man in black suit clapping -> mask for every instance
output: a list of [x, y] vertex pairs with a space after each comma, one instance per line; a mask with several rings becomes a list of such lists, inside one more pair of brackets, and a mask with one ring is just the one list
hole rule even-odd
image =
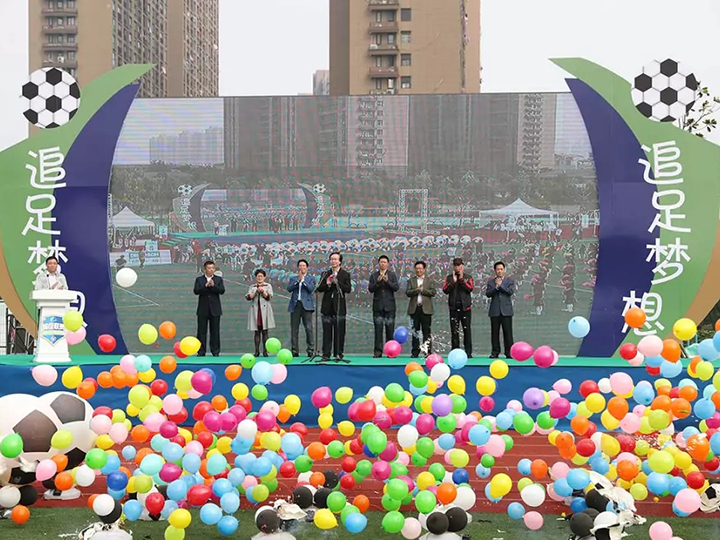
[[489, 315], [491, 319], [491, 339], [492, 349], [490, 358], [498, 358], [500, 351], [500, 327], [503, 331], [503, 343], [506, 357], [510, 359], [510, 350], [513, 344], [512, 318], [514, 313], [512, 299], [516, 291], [515, 281], [505, 275], [505, 264], [499, 261], [494, 264], [495, 277], [488, 279], [486, 286], [486, 294], [491, 300], [489, 311]]
[[[389, 265], [389, 259], [385, 254], [378, 257], [379, 269], [370, 275], [368, 289], [373, 295], [374, 344], [374, 358], [382, 357], [385, 342], [394, 339], [396, 308], [395, 293], [399, 289], [399, 285], [396, 274], [388, 269]], [[383, 330], [385, 335], [383, 340]]]
[[220, 356], [220, 318], [222, 314], [221, 296], [225, 291], [224, 283], [222, 277], [215, 275], [215, 265], [213, 261], [209, 260], [203, 264], [204, 274], [196, 278], [194, 286], [194, 294], [198, 295], [197, 320], [198, 325], [197, 338], [201, 344], [197, 356], [205, 356], [208, 326], [210, 331], [210, 350], [213, 356]]
[[330, 269], [323, 273], [319, 282], [317, 291], [323, 293], [321, 309], [323, 332], [322, 361], [328, 361], [333, 348], [336, 358], [341, 360], [343, 356], [346, 325], [346, 316], [347, 312], [345, 296], [352, 291], [352, 283], [350, 274], [342, 268], [342, 255], [336, 251], [330, 255]]

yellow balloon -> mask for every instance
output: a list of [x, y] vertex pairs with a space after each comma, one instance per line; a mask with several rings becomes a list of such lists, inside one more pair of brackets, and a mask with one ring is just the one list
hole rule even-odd
[[403, 451], [409, 455], [411, 455], [410, 456], [416, 452], [416, 445], [412, 445], [412, 446], [404, 448], [403, 447]]
[[659, 378], [661, 379], [657, 379], [654, 383], [654, 386], [656, 390], [661, 388], [664, 387], [668, 387], [672, 388], [672, 384], [669, 380], [664, 378]]
[[611, 431], [617, 428], [621, 421], [612, 416], [609, 411], [605, 410], [601, 416], [601, 423], [607, 430]]
[[319, 408], [319, 413], [322, 414], [326, 413], [332, 415], [334, 412], [334, 406], [333, 408], [332, 404], [328, 404], [327, 406], [320, 409]]
[[83, 379], [83, 372], [79, 366], [72, 366], [66, 370], [62, 375], [61, 379], [62, 383], [66, 388], [71, 389], [75, 389], [82, 383]]
[[338, 430], [341, 435], [345, 437], [351, 437], [355, 431], [355, 427], [353, 423], [349, 421], [345, 420], [338, 423]]
[[131, 417], [137, 417], [140, 411], [141, 410], [129, 403], [126, 407], [126, 411], [127, 415]]
[[[232, 439], [227, 436], [222, 436], [217, 440], [216, 447], [221, 454], [228, 454], [231, 450], [231, 445]], [[279, 437], [279, 435], [273, 432], [273, 433]]]
[[576, 465], [581, 466], [585, 464], [588, 460], [589, 458], [581, 456], [582, 455], [576, 454], [571, 458], [572, 463]]
[[432, 412], [432, 408], [431, 406], [433, 398], [428, 396], [425, 396], [421, 401], [420, 406], [421, 404], [421, 409], [423, 413], [430, 413]]
[[489, 371], [491, 376], [496, 379], [502, 379], [506, 377], [509, 371], [509, 365], [504, 361], [499, 359], [494, 361], [490, 364]]
[[644, 484], [636, 483], [630, 487], [629, 492], [635, 501], [642, 501], [646, 499], [648, 495], [648, 491]]
[[452, 375], [447, 382], [449, 390], [453, 393], [459, 395], [463, 395], [466, 390], [466, 384], [464, 378], [458, 375]]
[[718, 370], [715, 374], [712, 379], [712, 383], [715, 389], [719, 391], [720, 391], [720, 370]]
[[333, 422], [333, 418], [331, 414], [328, 413], [324, 413], [319, 415], [318, 420], [318, 426], [322, 429], [326, 429], [332, 426]]
[[83, 326], [84, 322], [82, 314], [76, 310], [68, 310], [63, 317], [63, 323], [66, 329], [72, 332], [79, 330]]
[[150, 415], [159, 412], [159, 410], [153, 406], [151, 405], [147, 405], [141, 409], [138, 416], [140, 420], [144, 422]]
[[436, 392], [438, 388], [438, 384], [434, 381], [429, 379], [427, 385], [427, 389], [426, 391], [430, 394], [432, 394]]
[[696, 335], [697, 331], [697, 327], [694, 321], [688, 318], [682, 318], [677, 320], [673, 326], [673, 333], [679, 340], [683, 341], [687, 341], [691, 339]]
[[337, 527], [338, 524], [337, 519], [333, 513], [329, 509], [325, 508], [316, 511], [313, 521], [318, 528], [322, 530], [328, 530]]
[[619, 443], [615, 437], [607, 434], [603, 434], [601, 438], [601, 450], [609, 456], [614, 457], [619, 454], [621, 449]]
[[476, 384], [476, 389], [480, 395], [485, 396], [490, 396], [495, 392], [496, 388], [496, 384], [495, 380], [488, 376], [482, 376], [477, 379]]
[[583, 401], [578, 403], [577, 410], [577, 415], [583, 416], [587, 418], [591, 417], [593, 413], [589, 410], [585, 402]]
[[634, 481], [637, 484], [647, 485], [647, 476], [643, 471], [639, 472]]
[[605, 475], [606, 478], [612, 482], [614, 482], [618, 477], [617, 469], [615, 465], [611, 464], [609, 470]]
[[585, 398], [585, 404], [588, 410], [593, 414], [597, 414], [603, 411], [606, 405], [606, 401], [604, 397], [599, 393], [592, 393]]
[[127, 483], [126, 489], [128, 493], [136, 493], [135, 481], [136, 477], [131, 476], [128, 480], [128, 485]]
[[344, 447], [345, 445], [345, 451], [346, 455], [351, 456], [355, 455], [352, 451], [350, 446], [351, 442], [352, 441], [346, 441]]
[[261, 436], [260, 442], [261, 446], [267, 449], [267, 450], [276, 451], [280, 449], [281, 442], [281, 438], [279, 434], [271, 431], [269, 432], [264, 432]]
[[193, 439], [193, 435], [192, 434], [188, 429], [184, 428], [179, 428], [178, 433], [185, 439], [186, 443], [191, 441]]
[[555, 446], [555, 444], [557, 437], [562, 433], [558, 430], [554, 430], [548, 434], [548, 441], [551, 445]]
[[105, 434], [97, 437], [95, 444], [97, 447], [103, 450], [107, 450], [112, 447], [115, 443], [110, 437], [109, 435]]
[[696, 365], [695, 371], [698, 378], [703, 381], [708, 381], [713, 377], [714, 367], [712, 363], [706, 361], [702, 361]]
[[346, 387], [341, 387], [336, 390], [335, 395], [335, 400], [340, 404], [348, 404], [353, 397], [353, 392], [352, 388]]
[[247, 398], [249, 394], [249, 389], [247, 385], [243, 383], [237, 383], [232, 386], [231, 390], [231, 394], [233, 398], [237, 400], [241, 400]]
[[284, 404], [292, 415], [296, 415], [299, 411], [301, 407], [301, 402], [300, 398], [296, 395], [291, 394], [286, 397], [284, 401]]
[[424, 490], [431, 486], [434, 486], [436, 482], [434, 477], [431, 472], [426, 471], [422, 471], [418, 476], [416, 481], [417, 485], [420, 490]]
[[192, 390], [192, 386], [191, 379], [193, 375], [193, 372], [189, 370], [184, 370], [177, 375], [175, 379], [175, 389], [185, 392]]
[[517, 488], [518, 492], [522, 492], [524, 488], [533, 484], [533, 482], [530, 478], [524, 477], [517, 481]]
[[138, 373], [138, 377], [141, 382], [145, 383], [149, 383], [156, 379], [156, 370], [155, 372], [154, 368], [151, 368], [146, 371], [141, 373]]
[[131, 388], [128, 393], [128, 399], [129, 403], [139, 409], [141, 409], [149, 403], [152, 393], [148, 387], [143, 385], [138, 385]]
[[641, 419], [641, 423], [640, 428], [639, 430], [641, 434], [649, 435], [655, 431], [650, 425], [648, 416], [643, 416]]
[[112, 414], [112, 423], [120, 423], [125, 421], [126, 420], [126, 416], [124, 411], [120, 409], [113, 409]]
[[409, 407], [413, 404], [414, 399], [412, 395], [409, 391], [405, 391], [405, 396], [403, 400], [400, 404], [402, 406]]
[[158, 332], [156, 328], [152, 325], [147, 323], [140, 326], [138, 330], [138, 338], [141, 343], [145, 345], [152, 345], [157, 340], [158, 336]]
[[499, 473], [492, 478], [490, 484], [490, 493], [491, 497], [496, 498], [503, 497], [509, 493], [512, 488], [512, 480], [507, 474], [503, 473]]
[[172, 512], [168, 518], [168, 523], [172, 526], [178, 529], [184, 529], [188, 527], [192, 521], [192, 517], [189, 511], [185, 509], [177, 509]]
[[180, 348], [181, 352], [187, 356], [191, 356], [196, 354], [199, 350], [201, 346], [200, 341], [196, 337], [192, 336], [186, 336], [181, 340], [180, 344]]
[[219, 455], [221, 454], [217, 448], [212, 448], [212, 449], [207, 451], [206, 458], [210, 459], [209, 458], [215, 455]]

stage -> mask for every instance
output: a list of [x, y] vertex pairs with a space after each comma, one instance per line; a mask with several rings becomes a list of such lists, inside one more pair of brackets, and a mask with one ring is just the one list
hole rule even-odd
[[[348, 356], [349, 363], [329, 364], [302, 363], [303, 357], [297, 358], [288, 367], [288, 378], [279, 385], [268, 384], [269, 399], [281, 403], [288, 394], [297, 394], [303, 405], [297, 416], [291, 418], [291, 422], [298, 421], [310, 426], [317, 426], [318, 411], [310, 403], [310, 396], [317, 387], [328, 386], [333, 390], [345, 386], [352, 388], [356, 397], [364, 395], [373, 386], [385, 386], [394, 381], [408, 387], [404, 366], [412, 360], [409, 356], [376, 359], [368, 356]], [[521, 400], [524, 390], [534, 386], [549, 391], [556, 380], [566, 378], [573, 384], [573, 391], [566, 397], [575, 402], [583, 400], [577, 391], [579, 384], [588, 379], [597, 381], [619, 370], [630, 373], [636, 383], [641, 380], [654, 381], [644, 368], [632, 368], [625, 360], [581, 357], [561, 357], [557, 365], [547, 369], [538, 368], [532, 361], [521, 363], [509, 359], [510, 372], [506, 378], [497, 381], [497, 390], [492, 396], [497, 406], [489, 414], [493, 415], [502, 411], [509, 400]], [[226, 365], [240, 363], [240, 355], [223, 355], [219, 357], [190, 358], [179, 360], [174, 374], [164, 374], [156, 367], [162, 355], [151, 355], [158, 377], [168, 382], [171, 393], [175, 376], [182, 370], [195, 371], [206, 366], [214, 369], [217, 379], [211, 395], [221, 394], [230, 399], [232, 386], [237, 382], [242, 382], [251, 388], [253, 384], [250, 370], [244, 369], [238, 381], [230, 382], [223, 376]], [[32, 378], [33, 357], [22, 355], [0, 356], [0, 394], [25, 393], [36, 395], [64, 389], [59, 378], [52, 387], [40, 387]], [[488, 366], [493, 361], [486, 357], [470, 359], [464, 369], [451, 371], [465, 379], [468, 411], [478, 410], [479, 395], [476, 389], [476, 381], [480, 376], [489, 374]], [[66, 366], [77, 365], [82, 368], [84, 377], [93, 377], [119, 363], [121, 356], [74, 356], [71, 364], [57, 365], [60, 375]], [[124, 410], [127, 404], [127, 389], [100, 389], [90, 401], [94, 407], [103, 405]], [[333, 402], [335, 422], [347, 418], [347, 406]], [[186, 400], [189, 411], [197, 401]], [[568, 421], [562, 421], [558, 427], [567, 427]], [[275, 358], [266, 359], [274, 364]]]

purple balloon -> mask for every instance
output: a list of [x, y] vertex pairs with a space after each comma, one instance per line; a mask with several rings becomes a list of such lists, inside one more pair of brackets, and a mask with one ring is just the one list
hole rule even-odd
[[535, 410], [540, 408], [544, 406], [545, 398], [543, 392], [538, 388], [533, 387], [526, 390], [523, 395], [523, 402], [526, 407], [530, 409]]
[[515, 342], [512, 346], [510, 351], [511, 357], [517, 361], [521, 362], [526, 361], [532, 357], [534, 351], [533, 347], [529, 344], [525, 342]]
[[446, 416], [452, 412], [453, 403], [450, 397], [444, 394], [440, 394], [433, 399], [431, 405], [432, 412], [437, 416], [440, 417]]

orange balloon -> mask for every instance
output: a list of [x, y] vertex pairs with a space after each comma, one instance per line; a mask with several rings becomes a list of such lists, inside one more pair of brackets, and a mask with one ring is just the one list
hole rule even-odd
[[716, 408], [720, 410], [720, 392], [714, 392], [711, 397], [711, 399]]
[[689, 374], [692, 376], [696, 376], [695, 372], [698, 364], [703, 360], [700, 356], [694, 356], [691, 360], [689, 364], [687, 369]]
[[12, 509], [11, 514], [11, 518], [14, 523], [18, 525], [21, 525], [28, 521], [30, 517], [30, 513], [28, 508], [22, 505], [17, 505]]
[[125, 385], [128, 387], [132, 387], [138, 384], [139, 382], [139, 377], [138, 373], [127, 374], [127, 372], [124, 377], [125, 381]]
[[326, 481], [325, 476], [323, 473], [319, 472], [316, 472], [312, 473], [309, 479], [309, 483], [313, 486], [315, 487], [319, 487], [323, 485]]
[[129, 479], [132, 475], [131, 471], [127, 468], [123, 466], [119, 467], [118, 471], [124, 473]]
[[455, 499], [457, 495], [457, 489], [454, 484], [448, 483], [442, 483], [437, 489], [436, 497], [442, 504], [446, 505], [452, 503]]
[[720, 319], [718, 319], [715, 323], [715, 331], [720, 331]]
[[569, 447], [567, 447], [559, 448], [559, 455], [565, 459], [570, 459], [576, 455], [577, 451], [576, 445], [574, 444], [573, 444]]
[[55, 478], [55, 485], [58, 490], [62, 491], [66, 491], [72, 488], [74, 483], [72, 475], [68, 472], [60, 472]]
[[645, 324], [646, 320], [646, 314], [641, 308], [637, 307], [633, 307], [628, 310], [625, 314], [625, 321], [628, 326], [632, 328], [640, 328]]
[[678, 419], [683, 419], [688, 417], [692, 412], [692, 407], [687, 399], [681, 398], [677, 398], [672, 401], [671, 406], [671, 410], [674, 417]]
[[164, 356], [160, 361], [159, 366], [160, 370], [164, 373], [169, 374], [175, 371], [177, 364], [177, 360], [172, 356]]
[[229, 381], [233, 381], [237, 380], [240, 376], [242, 372], [242, 366], [233, 364], [228, 366], [225, 370], [225, 376]]
[[257, 432], [256, 433], [255, 438], [252, 446], [255, 448], [259, 448], [261, 445], [261, 435], [262, 435], [259, 431]]
[[77, 395], [82, 398], [88, 400], [92, 398], [96, 392], [96, 388], [94, 383], [88, 381], [84, 381], [77, 387], [76, 391]]
[[287, 407], [283, 404], [279, 406], [279, 410], [278, 412], [277, 419], [279, 423], [283, 423], [287, 422], [290, 418], [291, 414]]
[[104, 372], [99, 373], [97, 377], [97, 381], [99, 386], [104, 389], [111, 388], [113, 385], [113, 378], [111, 373], [106, 371], [102, 371]]
[[679, 397], [686, 400], [690, 402], [694, 401], [698, 395], [698, 391], [693, 385], [687, 385], [679, 390]]
[[637, 477], [638, 473], [638, 467], [632, 462], [628, 460], [622, 460], [617, 465], [617, 472], [619, 477], [626, 481], [630, 481]]
[[65, 470], [68, 464], [68, 460], [67, 456], [63, 455], [56, 455], [51, 458], [53, 462], [55, 462], [57, 469], [58, 472], [61, 472]]
[[211, 404], [215, 410], [219, 412], [227, 409], [228, 405], [226, 398], [221, 395], [216, 395], [211, 399]]
[[405, 365], [405, 374], [408, 375], [411, 373], [415, 371], [419, 371], [423, 369], [421, 365], [417, 362], [412, 361]]
[[200, 465], [199, 473], [205, 478], [210, 478], [212, 475], [209, 474], [207, 470], [207, 459], [203, 459], [201, 462], [201, 467]]
[[326, 452], [325, 446], [321, 443], [316, 441], [310, 444], [307, 449], [308, 456], [314, 461], [320, 460], [324, 459]]
[[177, 329], [174, 323], [169, 321], [165, 321], [158, 326], [158, 331], [159, 335], [165, 339], [169, 340], [174, 338], [176, 334]]
[[[571, 419], [571, 427], [576, 434], [580, 436], [584, 435], [588, 430], [590, 426], [590, 422], [588, 418], [581, 415], [577, 415]], [[556, 445], [557, 447], [557, 440]]]
[[370, 503], [368, 497], [364, 495], [357, 495], [353, 500], [352, 504], [359, 509], [361, 513], [365, 513], [369, 509]]
[[629, 406], [627, 401], [625, 398], [618, 396], [614, 396], [608, 401], [607, 406], [607, 410], [612, 416], [618, 420], [622, 420], [627, 414], [629, 410]]
[[208, 431], [203, 422], [202, 421], [198, 421], [194, 424], [193, 428], [193, 432], [196, 436], [197, 435], [203, 432]]
[[687, 441], [687, 451], [696, 461], [704, 462], [709, 454], [710, 448], [708, 439], [700, 434], [696, 434], [691, 436]]
[[574, 444], [574, 439], [570, 433], [564, 432], [558, 435], [555, 441], [556, 447], [560, 449], [564, 448], [568, 448]]
[[651, 410], [663, 410], [667, 412], [671, 412], [671, 401], [672, 401], [670, 397], [666, 395], [659, 395], [651, 402]]
[[533, 477], [539, 480], [545, 478], [548, 472], [548, 465], [544, 460], [540, 459], [535, 459], [531, 464], [531, 473]]
[[141, 465], [140, 464], [145, 457], [153, 453], [152, 449], [148, 447], [143, 447], [145, 448], [140, 448], [137, 452], [135, 457], [134, 460], [137, 465]]
[[681, 349], [680, 344], [676, 341], [672, 339], [665, 339], [663, 342], [663, 349], [660, 355], [666, 360], [673, 363], [677, 362], [681, 356]]
[[150, 435], [149, 430], [145, 426], [141, 425], [136, 425], [138, 426], [133, 427], [131, 431], [131, 436], [134, 442], [143, 443], [147, 441]]
[[117, 389], [121, 389], [125, 387], [127, 375], [122, 371], [118, 371], [112, 375], [113, 382], [113, 386]]
[[115, 365], [111, 367], [110, 372], [113, 375], [118, 374], [116, 373], [124, 372], [120, 366], [119, 365]]
[[672, 392], [672, 388], [671, 385], [663, 385], [656, 389], [658, 396], [664, 396], [669, 397], [671, 392]]
[[87, 504], [88, 508], [90, 508], [92, 509], [94, 502], [98, 495], [99, 494], [92, 494], [88, 499]]

